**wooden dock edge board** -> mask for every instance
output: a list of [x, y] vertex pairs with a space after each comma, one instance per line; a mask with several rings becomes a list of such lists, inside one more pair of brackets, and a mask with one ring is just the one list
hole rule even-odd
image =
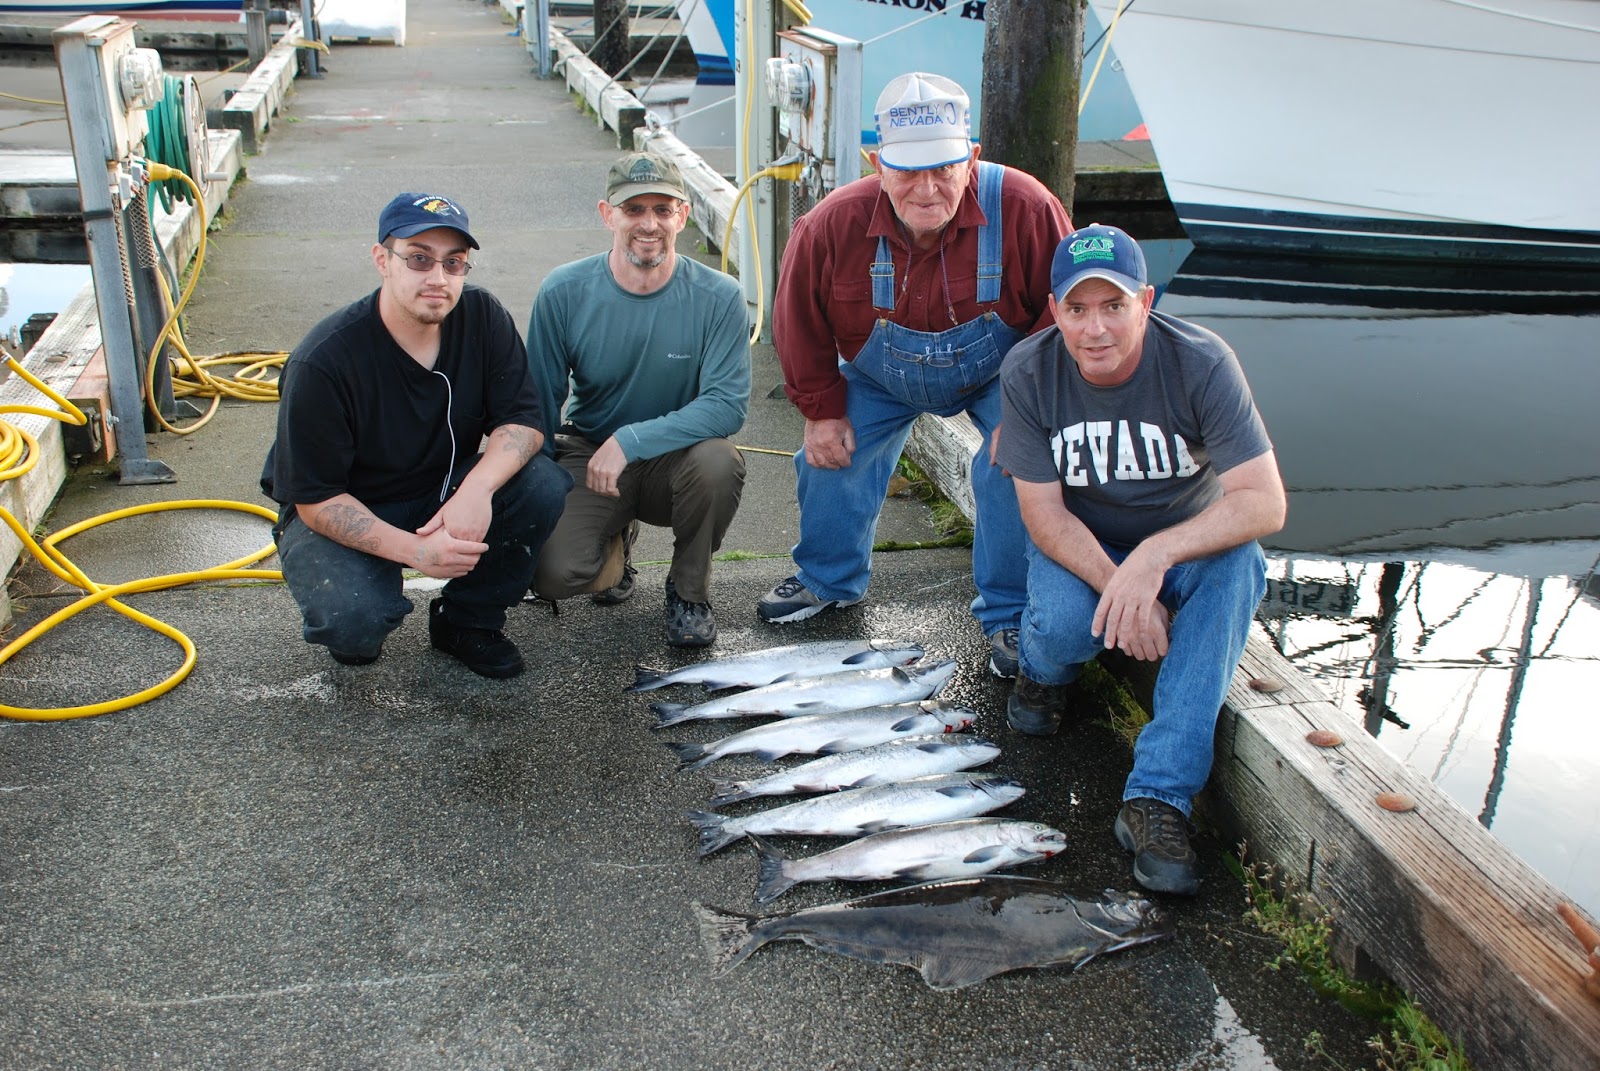
[[582, 51], [563, 33], [552, 28], [550, 36], [555, 68], [562, 71], [570, 91], [581, 97], [597, 117], [597, 125], [615, 132], [619, 149], [630, 149], [633, 144], [633, 131], [645, 123], [645, 105], [613, 81], [610, 75], [583, 55]]
[[[652, 129], [645, 120], [646, 107], [628, 92], [611, 82], [609, 75], [591, 61], [559, 30], [551, 29], [552, 65], [564, 74], [569, 91], [582, 98], [602, 126], [617, 132], [619, 150], [651, 150], [671, 158], [683, 174], [691, 207], [691, 218], [706, 236], [711, 247], [721, 249], [738, 190], [668, 129]], [[743, 228], [736, 220], [728, 260], [731, 267], [737, 269], [739, 240]]]
[[[101, 338], [93, 285], [86, 285], [50, 325], [21, 362], [25, 369], [65, 397], [69, 394], [100, 348]], [[68, 475], [60, 421], [28, 413], [8, 415], [7, 421], [34, 438], [38, 446], [38, 463], [21, 478], [0, 482], [0, 502], [27, 532], [36, 531]], [[11, 375], [0, 386], [0, 406], [25, 405], [49, 409], [54, 405], [20, 376]], [[8, 577], [23, 552], [22, 544], [9, 527], [0, 526], [0, 560]], [[9, 623], [12, 616], [9, 594], [0, 595], [0, 625]]]
[[[1363, 957], [1402, 987], [1448, 1035], [1463, 1039], [1475, 1067], [1500, 1070], [1587, 1071], [1600, 1066], [1600, 1004], [1585, 995], [1579, 982], [1588, 969], [1575, 941], [1554, 911], [1563, 894], [1497, 840], [1440, 789], [1393, 757], [1272, 646], [1256, 635], [1250, 642], [1219, 719], [1213, 777], [1201, 801], [1202, 811], [1231, 843], [1246, 842], [1251, 859], [1267, 863], [1332, 912], [1338, 949], [1347, 963]], [[967, 418], [948, 419], [924, 415], [914, 427], [906, 452], [969, 517], [973, 517], [969, 464], [982, 439]], [[1154, 667], [1119, 663], [1114, 667], [1148, 707]], [[1417, 802], [1415, 811], [1395, 814], [1377, 807], [1373, 798], [1381, 791], [1405, 792]], [[1331, 750], [1306, 742], [1306, 732], [1326, 727], [1337, 731], [1345, 742]], [[1248, 686], [1258, 676], [1277, 680], [1284, 690], [1267, 695]]]
[[298, 46], [304, 39], [299, 18], [294, 17], [268, 53], [220, 110], [220, 123], [223, 128], [236, 130], [240, 133], [246, 154], [255, 154], [272, 120], [279, 112], [298, 70]]
[[[56, 226], [82, 227], [81, 198], [71, 153], [6, 153], [0, 154], [0, 221], [19, 227], [34, 221]], [[221, 209], [229, 188], [243, 167], [241, 134], [236, 130], [207, 129], [207, 156], [215, 179], [205, 180], [203, 176], [193, 175], [204, 196], [208, 223]], [[187, 202], [175, 201], [175, 208], [169, 215], [158, 206], [154, 220], [165, 247], [167, 243], [163, 228], [191, 226], [188, 217], [193, 211]], [[193, 255], [192, 245], [186, 252]]]

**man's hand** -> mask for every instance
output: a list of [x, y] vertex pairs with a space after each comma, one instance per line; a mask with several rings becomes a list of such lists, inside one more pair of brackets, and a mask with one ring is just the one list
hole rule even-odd
[[482, 540], [486, 534], [492, 520], [492, 494], [479, 490], [476, 484], [465, 480], [424, 526], [418, 530], [418, 534], [429, 534], [441, 526], [459, 540], [474, 542]]
[[425, 575], [440, 579], [452, 579], [470, 573], [488, 548], [486, 543], [457, 538], [451, 534], [445, 523], [445, 509], [441, 510], [416, 532], [419, 538], [410, 564]]
[[614, 435], [604, 441], [587, 463], [586, 485], [592, 492], [610, 497], [619, 497], [618, 480], [629, 462]]
[[830, 418], [807, 421], [804, 434], [804, 446], [807, 462], [814, 467], [829, 469], [838, 469], [850, 466], [855, 444], [853, 428], [848, 418]]
[[1158, 597], [1165, 577], [1166, 565], [1142, 546], [1133, 551], [1115, 571], [1103, 589], [1091, 625], [1092, 635], [1103, 636], [1106, 649], [1119, 649], [1137, 660], [1152, 661], [1167, 654], [1169, 613]]

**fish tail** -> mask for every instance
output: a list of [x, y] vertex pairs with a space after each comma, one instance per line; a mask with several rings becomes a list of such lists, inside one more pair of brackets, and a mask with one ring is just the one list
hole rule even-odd
[[769, 903], [781, 896], [799, 882], [787, 873], [786, 866], [790, 860], [753, 833], [746, 836], [756, 848], [758, 853], [758, 875], [754, 899], [760, 903]]
[[634, 684], [625, 690], [631, 692], [639, 692], [663, 687], [667, 683], [666, 678], [670, 671], [640, 665], [636, 667], [636, 678]]
[[702, 745], [694, 743], [676, 742], [667, 742], [667, 746], [675, 753], [680, 761], [678, 767], [679, 771], [698, 769], [713, 760], [709, 755], [709, 749]]
[[662, 702], [655, 702], [650, 704], [649, 709], [658, 717], [653, 728], [663, 728], [690, 719], [684, 716], [685, 712], [689, 709], [686, 704]]
[[685, 812], [687, 818], [698, 830], [700, 838], [697, 854], [701, 856], [708, 855], [737, 840], [744, 835], [742, 831], [728, 828], [730, 820], [726, 816], [703, 810], [690, 810]]
[[755, 794], [747, 791], [750, 781], [716, 779], [712, 778], [713, 794], [709, 802], [710, 806], [716, 807], [748, 799], [755, 798]]
[[692, 906], [697, 916], [702, 939], [711, 957], [713, 975], [725, 973], [749, 956], [757, 946], [752, 937], [755, 924], [759, 921], [757, 917], [705, 906], [695, 901]]

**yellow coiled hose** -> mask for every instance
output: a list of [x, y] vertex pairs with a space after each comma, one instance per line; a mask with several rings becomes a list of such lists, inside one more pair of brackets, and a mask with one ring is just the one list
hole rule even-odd
[[[54, 721], [93, 716], [127, 709], [169, 692], [187, 677], [196, 662], [196, 645], [182, 631], [118, 601], [119, 596], [164, 590], [202, 581], [231, 580], [282, 580], [281, 571], [248, 568], [276, 552], [273, 543], [229, 563], [210, 568], [104, 585], [92, 580], [68, 559], [57, 544], [99, 525], [134, 516], [181, 509], [219, 509], [250, 513], [275, 522], [276, 514], [265, 506], [235, 501], [206, 499], [159, 502], [110, 512], [69, 526], [38, 543], [9, 510], [0, 506], [0, 520], [18, 537], [23, 547], [51, 573], [85, 592], [84, 596], [38, 623], [0, 649], [0, 667], [50, 629], [100, 603], [175, 642], [183, 652], [182, 664], [162, 682], [119, 699], [68, 707], [29, 708], [0, 704], [0, 716], [17, 720]], [[177, 318], [191, 295], [203, 261], [204, 237], [188, 284], [158, 338], [147, 365], [150, 373], [145, 395], [152, 400], [155, 363], [165, 342], [171, 341], [191, 369], [193, 379], [174, 378], [174, 396], [209, 394], [213, 400], [210, 410], [196, 423], [180, 430], [155, 413], [162, 426], [180, 434], [193, 431], [211, 418], [223, 395], [252, 400], [277, 400], [276, 384], [264, 380], [269, 368], [282, 364], [287, 354], [232, 354], [200, 360], [190, 355], [177, 330]], [[30, 472], [41, 456], [37, 438], [11, 422], [0, 419], [0, 481], [15, 480]], [[82, 412], [8, 356], [6, 365], [61, 408], [53, 409], [23, 405], [0, 406], [0, 415], [29, 414], [81, 426], [87, 422]], [[181, 178], [195, 191], [197, 207], [203, 203], [194, 182], [178, 170], [152, 164], [153, 178]], [[246, 366], [233, 377], [215, 377], [207, 370], [221, 364]], [[168, 303], [172, 302], [163, 279], [162, 289]]]

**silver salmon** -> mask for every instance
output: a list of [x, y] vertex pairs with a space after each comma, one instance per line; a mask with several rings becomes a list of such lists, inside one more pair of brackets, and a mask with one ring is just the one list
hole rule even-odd
[[655, 728], [701, 719], [720, 719], [770, 715], [787, 717], [864, 708], [870, 706], [910, 702], [936, 696], [958, 667], [954, 660], [943, 660], [920, 666], [852, 670], [820, 677], [776, 683], [693, 705], [659, 702], [649, 705], [657, 717]]
[[804, 859], [789, 859], [754, 834], [746, 835], [760, 854], [755, 900], [770, 903], [798, 883], [831, 880], [853, 881], [902, 880], [925, 882], [933, 880], [976, 876], [1054, 856], [1065, 848], [1066, 834], [1041, 823], [995, 818], [972, 818], [952, 822], [880, 832]]
[[1009, 970], [1055, 966], [1081, 967], [1094, 957], [1170, 936], [1171, 926], [1150, 902], [1107, 890], [1097, 902], [1078, 899], [1063, 885], [1039, 879], [994, 875], [922, 884], [791, 913], [757, 916], [693, 904], [717, 974], [730, 970], [771, 940], [797, 940], [828, 951], [871, 962], [901, 964], [917, 969], [928, 986], [941, 991], [962, 988]]
[[700, 832], [699, 856], [708, 855], [750, 833], [832, 836], [857, 836], [889, 829], [932, 824], [985, 814], [1015, 801], [1025, 793], [1024, 787], [1014, 779], [987, 774], [953, 773], [922, 776], [903, 781], [818, 796], [737, 818], [700, 810], [687, 811], [687, 816]]
[[906, 736], [963, 732], [973, 724], [977, 716], [976, 710], [932, 700], [786, 718], [765, 723], [706, 744], [672, 742], [667, 744], [680, 758], [680, 769], [699, 769], [724, 756], [749, 754], [767, 763], [791, 754], [831, 754], [854, 751]]
[[829, 755], [752, 780], [738, 781], [714, 780], [714, 794], [709, 804], [713, 807], [756, 797], [828, 792], [848, 788], [867, 787], [930, 774], [957, 772], [983, 765], [1000, 755], [1000, 748], [983, 737], [953, 734], [905, 736], [861, 749]]
[[919, 660], [925, 653], [921, 645], [900, 639], [874, 639], [841, 641], [817, 641], [773, 647], [698, 663], [671, 671], [637, 665], [635, 683], [626, 690], [636, 692], [651, 690], [675, 684], [701, 684], [708, 692], [737, 687], [757, 687], [779, 682], [861, 669], [909, 665]]

